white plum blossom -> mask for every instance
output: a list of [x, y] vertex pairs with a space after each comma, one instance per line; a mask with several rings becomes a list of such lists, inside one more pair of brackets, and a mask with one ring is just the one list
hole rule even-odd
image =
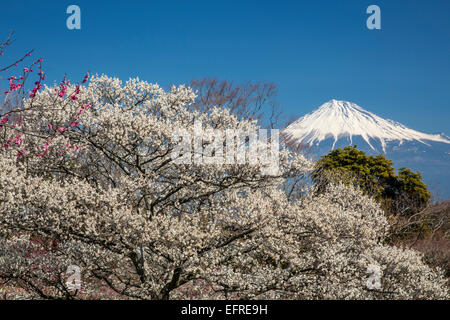
[[[279, 171], [277, 175], [263, 175], [259, 165], [232, 163], [175, 163], [171, 154], [178, 143], [171, 138], [179, 128], [193, 130], [195, 121], [201, 123], [204, 130], [259, 130], [256, 121], [239, 120], [226, 109], [214, 108], [205, 113], [193, 112], [190, 107], [195, 100], [195, 93], [187, 86], [172, 87], [166, 92], [157, 85], [134, 79], [123, 83], [115, 78], [97, 76], [85, 87], [68, 86], [66, 94], [57, 94], [58, 88], [46, 87], [20, 109], [9, 112], [0, 134], [0, 281], [21, 288], [28, 297], [81, 299], [85, 298], [180, 299], [280, 299], [448, 299], [448, 294], [442, 272], [426, 266], [418, 252], [389, 246], [383, 243], [389, 224], [377, 204], [358, 190], [341, 185], [331, 185], [322, 195], [305, 191], [301, 196], [289, 197], [284, 186], [292, 179], [307, 174], [314, 164], [301, 155], [291, 153], [282, 144], [279, 155]], [[82, 272], [82, 290], [68, 289], [64, 276], [69, 265], [77, 265]], [[368, 265], [378, 265], [382, 271], [381, 288], [372, 290], [366, 287]], [[102, 295], [104, 287], [110, 292], [110, 296]], [[76, 100], [70, 94], [78, 90]]]

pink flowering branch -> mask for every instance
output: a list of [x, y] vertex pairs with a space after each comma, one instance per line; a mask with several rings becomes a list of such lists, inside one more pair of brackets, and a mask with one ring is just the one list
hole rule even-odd
[[4, 42], [0, 42], [0, 56], [4, 54], [4, 48], [11, 45], [13, 41], [12, 39], [13, 33], [12, 31], [11, 31], [8, 37]]
[[35, 50], [33, 49], [26, 53], [23, 57], [19, 59], [7, 66], [1, 69], [0, 68], [0, 72], [3, 72], [13, 67], [17, 67], [17, 65], [23, 61], [28, 57], [32, 55], [30, 54]]
[[[35, 50], [33, 49], [28, 52], [21, 58], [17, 60], [9, 65], [5, 67], [0, 69], [0, 73], [1, 72], [5, 71], [11, 68], [16, 66], [23, 61], [29, 56], [31, 56], [31, 53]], [[8, 37], [5, 41], [0, 43], [0, 56], [4, 55], [4, 51], [6, 47], [10, 46], [14, 41], [12, 37], [13, 36], [13, 32], [10, 32], [9, 36]]]
[[[39, 58], [28, 67], [22, 69], [23, 72], [21, 76], [11, 76], [7, 79], [9, 82], [9, 90], [4, 91], [5, 94], [16, 92], [20, 92], [25, 93], [25, 83], [32, 73], [34, 68], [38, 67], [38, 80], [34, 82], [34, 87], [30, 90], [29, 97], [31, 101], [28, 107], [24, 108], [16, 108], [2, 114], [0, 114], [0, 129], [5, 128], [13, 129], [21, 133], [5, 141], [2, 145], [4, 149], [9, 149], [13, 144], [19, 147], [22, 145], [23, 135], [28, 135], [29, 133], [19, 130], [22, 125], [23, 116], [19, 116], [19, 120], [13, 121], [10, 114], [16, 113], [21, 114], [22, 112], [33, 108], [34, 99], [38, 91], [43, 88], [42, 84], [45, 80], [45, 76], [42, 70], [42, 58]], [[54, 133], [49, 137], [41, 137], [47, 140], [42, 147], [45, 150], [34, 155], [41, 157], [45, 156], [50, 149], [50, 146], [56, 134], [64, 135], [69, 129], [78, 127], [79, 123], [79, 117], [84, 110], [88, 109], [91, 105], [86, 105], [81, 107], [79, 112], [68, 120], [69, 125], [57, 128], [53, 128], [53, 124], [47, 124]], [[60, 84], [59, 88], [55, 89], [56, 98], [66, 99], [69, 96], [71, 101], [77, 101], [81, 90], [81, 84], [87, 83], [90, 73], [86, 73], [80, 84], [76, 85], [72, 93], [68, 91], [71, 82], [64, 77]], [[0, 69], [0, 71], [5, 71], [23, 61], [26, 57], [31, 56], [32, 50], [23, 57], [7, 67]], [[12, 43], [11, 34], [6, 42], [0, 43], [0, 49], [2, 53], [4, 47]], [[17, 158], [21, 157], [28, 151], [25, 149], [17, 151]], [[68, 145], [68, 149], [77, 150], [79, 146], [72, 146]], [[58, 154], [62, 155], [67, 150], [63, 150]], [[55, 99], [54, 103], [58, 103]]]

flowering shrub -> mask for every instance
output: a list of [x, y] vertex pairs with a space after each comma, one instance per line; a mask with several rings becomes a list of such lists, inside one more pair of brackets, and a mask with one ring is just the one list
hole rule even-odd
[[[281, 187], [288, 179], [304, 174], [313, 168], [313, 164], [301, 155], [292, 154], [283, 146], [279, 158], [280, 172], [276, 177], [263, 175], [258, 165], [238, 164], [176, 164], [170, 155], [179, 142], [171, 139], [178, 128], [192, 128], [195, 121], [200, 121], [205, 129], [233, 129], [246, 131], [259, 129], [255, 121], [239, 120], [226, 109], [215, 108], [203, 113], [192, 111], [195, 95], [190, 88], [183, 86], [173, 87], [167, 92], [156, 85], [132, 78], [124, 84], [115, 78], [100, 75], [75, 86], [66, 81], [55, 87], [44, 87], [24, 102], [24, 107], [0, 116], [4, 121], [0, 130], [0, 264], [0, 279], [23, 289], [32, 297], [51, 298], [100, 298], [106, 286], [117, 297], [142, 299], [207, 298], [368, 299], [449, 298], [441, 271], [428, 268], [416, 252], [382, 245], [388, 225], [378, 205], [359, 191], [340, 185], [330, 185], [323, 194], [310, 193], [291, 201]], [[82, 269], [83, 285], [81, 290], [70, 290], [64, 282], [64, 272], [69, 265], [77, 265]], [[369, 289], [366, 285], [368, 265], [378, 265], [382, 271], [381, 289]]]

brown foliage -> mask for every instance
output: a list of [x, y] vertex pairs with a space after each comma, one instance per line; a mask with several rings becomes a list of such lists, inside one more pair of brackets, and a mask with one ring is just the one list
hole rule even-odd
[[399, 219], [392, 224], [392, 234], [391, 238], [396, 245], [406, 246], [422, 252], [426, 263], [433, 267], [441, 267], [445, 272], [446, 277], [450, 278], [450, 201], [444, 201], [433, 205], [425, 209], [421, 213], [408, 218], [403, 217]]

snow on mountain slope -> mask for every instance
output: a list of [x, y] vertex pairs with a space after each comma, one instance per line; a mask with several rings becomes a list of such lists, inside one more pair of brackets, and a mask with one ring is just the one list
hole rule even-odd
[[405, 141], [417, 141], [423, 144], [428, 145], [426, 141], [432, 141], [450, 144], [450, 139], [443, 134], [427, 134], [409, 128], [397, 122], [388, 119], [384, 119], [372, 113], [353, 103], [345, 101], [339, 101], [334, 99], [324, 104], [314, 111], [300, 118], [282, 131], [282, 133], [287, 139], [312, 146], [321, 142], [327, 139], [334, 139], [332, 149], [334, 149], [336, 142], [341, 138], [348, 137], [351, 145], [353, 137], [361, 137], [375, 152], [375, 147], [371, 144], [371, 139], [379, 140], [384, 153], [386, 153], [386, 142], [397, 140], [401, 144]]

